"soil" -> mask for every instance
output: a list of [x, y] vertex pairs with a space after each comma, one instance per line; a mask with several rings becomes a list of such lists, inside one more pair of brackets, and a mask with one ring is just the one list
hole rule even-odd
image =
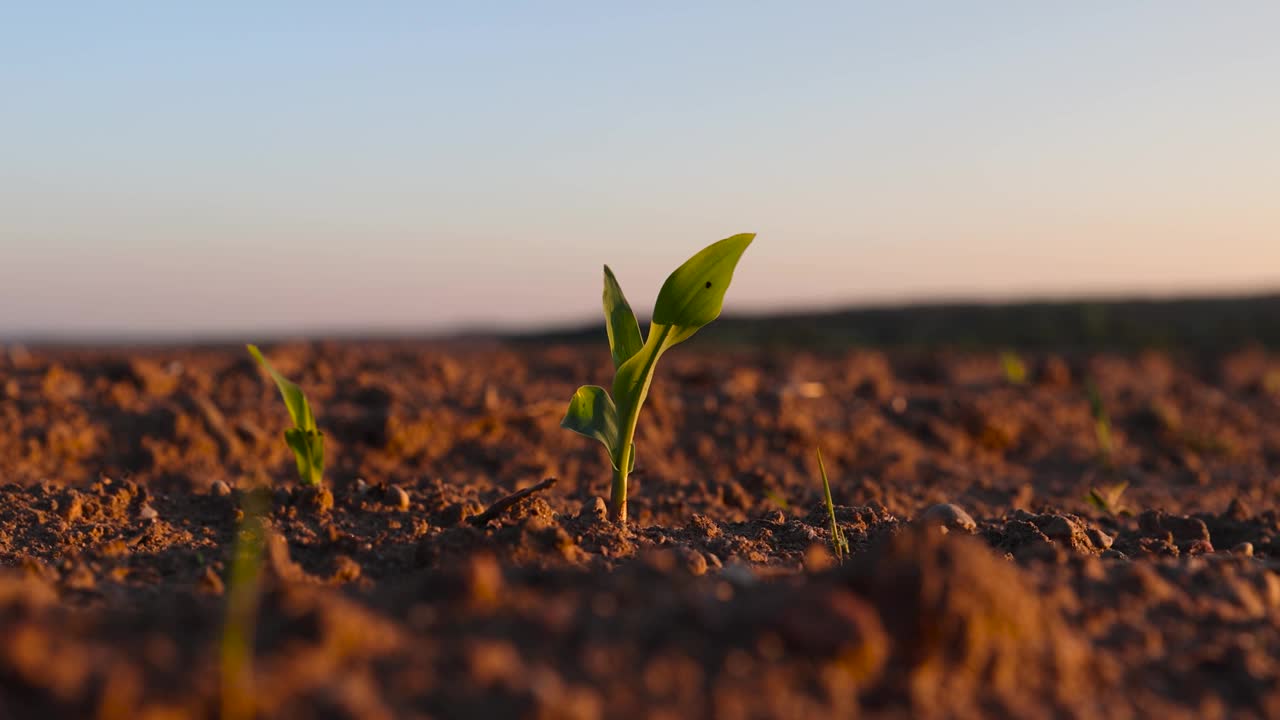
[[[997, 353], [739, 350], [692, 345], [665, 356], [638, 431], [628, 527], [604, 520], [610, 469], [602, 447], [557, 426], [576, 385], [608, 382], [612, 367], [604, 348], [470, 342], [291, 343], [268, 348], [277, 367], [307, 390], [325, 434], [329, 464], [325, 489], [300, 488], [282, 434], [288, 419], [274, 389], [242, 348], [3, 349], [0, 367], [0, 718], [490, 718], [1143, 717], [1280, 717], [1280, 357], [1257, 350], [1212, 355], [1029, 353], [1025, 383], [1011, 381]], [[228, 597], [257, 593], [251, 664], [238, 665], [241, 686], [223, 672]], [[254, 499], [267, 502], [261, 583], [247, 585], [231, 575], [233, 553]], [[814, 451], [821, 447], [831, 476], [836, 518], [852, 549], [844, 560], [833, 557]], [[1085, 386], [1095, 382], [1111, 423], [1112, 452], [1104, 454]], [[1123, 484], [1108, 511], [1085, 501], [1091, 488], [1106, 496]]]

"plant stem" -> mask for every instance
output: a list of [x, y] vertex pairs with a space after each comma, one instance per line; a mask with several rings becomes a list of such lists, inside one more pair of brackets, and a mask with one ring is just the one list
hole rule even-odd
[[614, 474], [609, 511], [610, 519], [616, 522], [625, 524], [627, 520], [627, 481], [634, 454], [634, 437], [641, 408], [647, 396], [657, 362], [664, 349], [664, 344], [671, 331], [671, 325], [655, 325], [650, 327], [650, 334], [656, 328], [660, 328], [655, 347], [646, 360], [640, 377], [640, 385], [633, 402], [626, 403], [627, 413], [623, 421], [619, 442], [621, 446], [616, 454], [618, 462]]
[[[618, 454], [618, 464], [614, 472], [609, 511], [610, 520], [624, 525], [627, 521], [627, 483], [634, 452], [634, 446], [633, 439], [643, 399], [630, 408], [625, 419], [621, 436], [621, 448]], [[649, 374], [653, 373], [650, 367]]]
[[615, 469], [614, 472], [609, 510], [611, 520], [618, 523], [625, 524], [627, 520], [627, 482], [628, 478], [627, 465], [630, 461], [631, 451], [629, 447], [624, 453], [625, 457], [621, 459], [621, 467]]

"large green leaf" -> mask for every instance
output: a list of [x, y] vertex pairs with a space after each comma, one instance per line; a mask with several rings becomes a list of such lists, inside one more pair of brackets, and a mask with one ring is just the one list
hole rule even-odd
[[255, 345], [250, 344], [246, 346], [250, 353], [269, 373], [278, 387], [285, 404], [295, 427], [305, 431], [314, 431], [318, 429], [308, 402], [301, 389], [278, 372]]
[[672, 326], [673, 332], [667, 343], [669, 347], [688, 338], [698, 329], [714, 320], [721, 313], [724, 297], [740, 258], [756, 235], [748, 233], [736, 235], [714, 243], [693, 256], [670, 275], [659, 292], [652, 319], [654, 324]]
[[607, 449], [612, 463], [616, 469], [619, 441], [618, 413], [614, 402], [605, 389], [598, 386], [582, 386], [573, 395], [561, 424], [562, 427], [601, 442]]
[[604, 281], [603, 302], [606, 325], [610, 347], [615, 367], [619, 367], [639, 351], [643, 344], [638, 322], [622, 290], [610, 268], [604, 265]]

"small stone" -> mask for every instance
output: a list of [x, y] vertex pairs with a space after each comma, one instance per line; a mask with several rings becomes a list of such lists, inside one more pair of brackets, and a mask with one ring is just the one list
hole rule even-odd
[[139, 517], [145, 521], [151, 521], [158, 518], [158, 512], [149, 505], [143, 505], [139, 513]]
[[1069, 541], [1077, 531], [1077, 529], [1070, 519], [1061, 515], [1052, 515], [1047, 520], [1038, 525], [1043, 533], [1052, 540], [1061, 541]]
[[585, 502], [578, 514], [579, 519], [595, 524], [606, 522], [608, 512], [606, 503], [601, 497], [597, 496], [586, 502]]
[[364, 495], [368, 493], [369, 489], [369, 484], [362, 478], [357, 478], [354, 485], [354, 488], [357, 495]]
[[391, 505], [402, 511], [406, 511], [410, 509], [411, 505], [411, 500], [409, 494], [403, 489], [397, 485], [391, 485], [388, 490], [388, 498]]
[[1097, 528], [1089, 528], [1086, 532], [1091, 544], [1097, 549], [1102, 550], [1106, 550], [1112, 547], [1113, 539], [1111, 536]]
[[969, 514], [957, 505], [948, 503], [934, 505], [927, 509], [919, 518], [920, 523], [927, 526], [937, 526], [950, 530], [957, 530], [973, 534], [977, 528], [977, 524]]
[[231, 487], [223, 480], [220, 479], [213, 482], [210, 487], [210, 493], [215, 496], [220, 497], [228, 497], [231, 493]]
[[692, 576], [701, 576], [706, 573], [708, 566], [707, 560], [698, 550], [686, 549], [680, 553], [685, 567]]
[[1252, 557], [1254, 554], [1254, 547], [1252, 543], [1246, 541], [1238, 544], [1233, 547], [1230, 552], [1235, 555], [1239, 555], [1248, 557]]

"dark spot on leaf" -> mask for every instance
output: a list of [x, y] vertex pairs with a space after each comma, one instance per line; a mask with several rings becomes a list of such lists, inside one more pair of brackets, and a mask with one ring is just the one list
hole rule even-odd
[[709, 289], [712, 287], [712, 283], [709, 281], [707, 281], [705, 285], [706, 288]]

